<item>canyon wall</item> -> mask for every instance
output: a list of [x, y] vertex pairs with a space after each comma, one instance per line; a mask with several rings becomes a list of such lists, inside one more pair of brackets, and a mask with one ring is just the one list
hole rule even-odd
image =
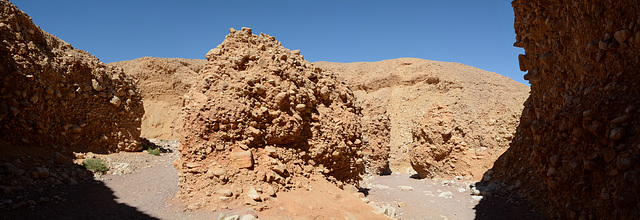
[[[72, 152], [98, 152], [137, 151], [141, 149], [139, 141], [140, 127], [143, 110], [140, 95], [131, 79], [125, 75], [121, 69], [108, 67], [95, 57], [84, 51], [76, 49], [69, 44], [42, 30], [32, 22], [30, 17], [9, 2], [2, 0], [0, 4], [0, 89], [0, 142], [2, 185], [30, 186], [32, 176], [41, 181], [53, 182], [54, 165], [71, 164]], [[29, 171], [39, 166], [36, 173], [44, 173], [36, 176]], [[48, 166], [51, 170], [46, 172]]]
[[639, 201], [640, 167], [638, 163], [640, 147], [640, 127], [638, 109], [640, 105], [640, 73], [640, 11], [638, 1], [533, 1], [517, 0], [512, 2], [515, 13], [516, 46], [525, 48], [525, 54], [519, 56], [520, 68], [528, 73], [524, 76], [531, 84], [531, 95], [526, 102], [518, 129], [509, 150], [496, 161], [491, 180], [509, 184], [508, 190], [533, 200], [553, 219], [639, 219], [640, 205]]
[[141, 137], [156, 139], [160, 139], [179, 140], [183, 133], [182, 130], [184, 122], [181, 113], [183, 105], [182, 98], [196, 82], [197, 75], [204, 67], [206, 60], [174, 58], [166, 58], [145, 57], [132, 60], [109, 63], [108, 66], [119, 67], [123, 69], [126, 74], [132, 77], [139, 90], [143, 101], [145, 114], [142, 119], [142, 124]]

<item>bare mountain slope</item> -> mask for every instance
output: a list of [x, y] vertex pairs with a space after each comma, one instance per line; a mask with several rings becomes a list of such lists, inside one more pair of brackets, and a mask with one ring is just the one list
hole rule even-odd
[[140, 91], [143, 101], [145, 112], [142, 122], [142, 137], [158, 139], [179, 139], [182, 129], [183, 120], [180, 116], [182, 104], [182, 97], [195, 82], [199, 71], [203, 68], [206, 60], [174, 58], [164, 58], [145, 57], [132, 60], [116, 62], [108, 64], [109, 66], [120, 67], [124, 70], [126, 74], [132, 76]]
[[412, 165], [421, 177], [456, 175], [466, 175], [468, 171], [486, 169], [508, 146], [517, 125], [529, 87], [506, 77], [490, 72], [458, 63], [439, 62], [413, 58], [401, 58], [376, 62], [341, 63], [317, 62], [313, 65], [333, 72], [345, 79], [351, 85], [363, 109], [363, 124], [383, 118], [389, 118], [389, 127], [388, 136], [384, 136], [385, 131], [375, 131], [366, 138], [370, 141], [377, 141], [390, 146], [390, 166], [393, 171], [405, 171]]

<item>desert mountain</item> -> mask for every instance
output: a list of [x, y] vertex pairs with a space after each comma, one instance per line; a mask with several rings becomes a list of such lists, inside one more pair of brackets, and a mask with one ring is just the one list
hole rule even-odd
[[182, 96], [187, 93], [190, 87], [195, 84], [198, 74], [204, 67], [206, 60], [171, 58], [164, 58], [145, 57], [132, 60], [109, 63], [108, 66], [122, 68], [127, 75], [131, 76], [138, 87], [142, 98], [145, 112], [142, 122], [141, 136], [145, 138], [178, 140], [181, 135], [184, 122], [180, 114], [182, 106]]
[[[387, 144], [390, 148], [389, 164], [392, 170], [404, 172], [413, 164], [413, 168], [423, 177], [430, 176], [467, 175], [469, 171], [475, 171], [475, 177], [481, 175], [481, 170], [489, 168], [495, 159], [508, 147], [516, 128], [524, 102], [529, 92], [529, 87], [501, 75], [458, 63], [441, 62], [412, 58], [401, 58], [376, 62], [341, 63], [317, 62], [313, 64], [323, 69], [334, 72], [351, 85], [364, 115], [363, 123], [389, 119], [388, 132], [380, 129], [374, 131], [366, 130], [363, 139], [378, 143], [382, 147]], [[376, 170], [384, 170], [383, 166]]]

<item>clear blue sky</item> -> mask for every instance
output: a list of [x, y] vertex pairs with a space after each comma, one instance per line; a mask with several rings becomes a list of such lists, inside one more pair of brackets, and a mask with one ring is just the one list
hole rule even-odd
[[523, 72], [519, 71], [517, 57], [523, 50], [512, 46], [515, 40], [513, 25], [513, 12], [510, 1], [501, 0], [397, 1], [347, 1], [329, 0], [325, 1], [305, 0], [300, 1], [258, 0], [253, 1], [155, 0], [106, 1], [50, 0], [11, 0], [14, 4], [31, 16], [34, 22], [46, 31], [53, 34], [79, 48], [90, 52], [105, 62], [128, 60], [146, 56], [204, 59], [206, 52], [222, 42], [230, 27], [238, 29], [244, 26], [253, 28], [255, 34], [263, 33], [274, 36], [289, 49], [300, 49], [307, 60], [342, 62], [377, 61], [403, 57], [411, 57], [450, 62], [458, 62], [501, 74], [528, 85], [522, 78]]

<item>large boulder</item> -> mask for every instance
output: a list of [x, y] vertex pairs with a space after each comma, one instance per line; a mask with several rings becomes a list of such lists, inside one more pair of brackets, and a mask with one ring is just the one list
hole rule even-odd
[[[317, 68], [303, 59], [298, 50], [291, 51], [283, 47], [274, 37], [263, 34], [254, 35], [249, 27], [238, 30], [231, 29], [224, 42], [208, 52], [206, 56], [208, 62], [200, 73], [198, 82], [185, 97], [184, 115], [185, 119], [184, 134], [179, 147], [180, 157], [174, 164], [180, 172], [181, 197], [194, 208], [209, 206], [213, 208], [229, 205], [252, 204], [275, 195], [277, 191], [306, 186], [309, 179], [324, 177], [340, 186], [344, 184], [356, 184], [362, 170], [363, 158], [360, 121], [361, 117], [360, 108], [354, 105], [355, 97], [346, 83], [337, 81], [334, 75]], [[205, 197], [214, 193], [221, 196]]]

